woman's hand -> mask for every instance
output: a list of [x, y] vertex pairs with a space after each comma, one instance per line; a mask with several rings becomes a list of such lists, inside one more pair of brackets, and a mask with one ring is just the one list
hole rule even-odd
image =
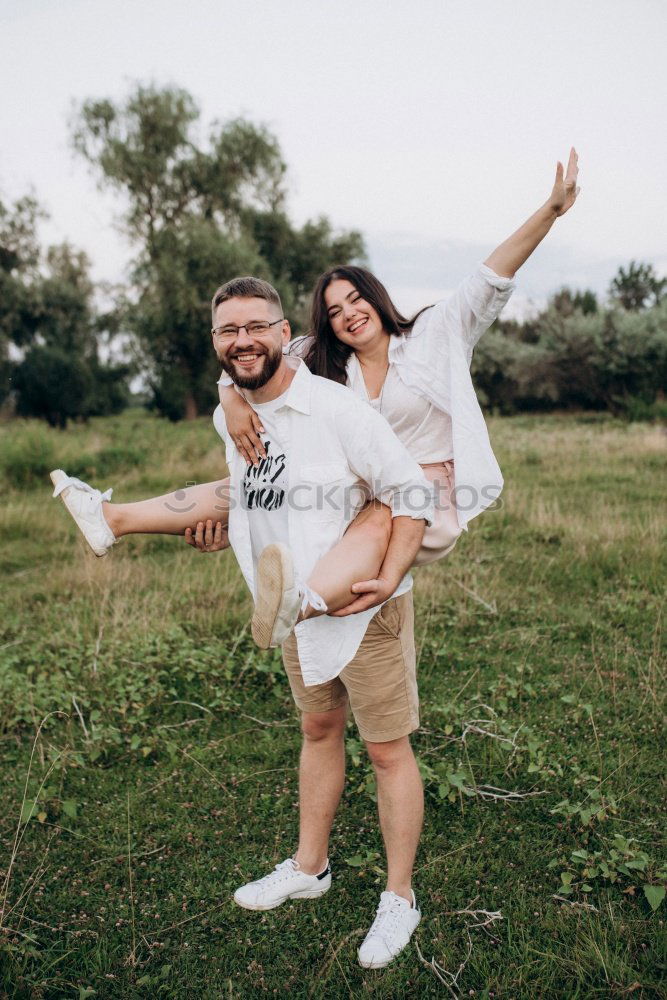
[[548, 202], [550, 208], [558, 218], [566, 213], [573, 205], [580, 190], [577, 186], [578, 166], [578, 155], [573, 146], [570, 151], [566, 173], [561, 162], [557, 163], [555, 183]]
[[237, 449], [248, 465], [258, 465], [260, 459], [266, 458], [266, 450], [259, 436], [264, 430], [260, 419], [247, 401], [231, 386], [219, 386], [220, 402], [223, 409], [227, 429]]
[[561, 162], [557, 164], [555, 183], [549, 198], [520, 228], [494, 250], [484, 263], [500, 276], [512, 278], [529, 257], [551, 229], [557, 219], [568, 211], [574, 203], [580, 190], [577, 186], [578, 166], [578, 156], [573, 146], [570, 152], [566, 173]]

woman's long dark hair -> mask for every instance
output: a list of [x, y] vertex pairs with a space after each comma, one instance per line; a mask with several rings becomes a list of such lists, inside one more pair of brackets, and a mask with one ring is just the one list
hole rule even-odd
[[319, 279], [312, 296], [310, 334], [314, 340], [303, 359], [312, 373], [340, 383], [346, 384], [346, 364], [354, 348], [339, 341], [332, 329], [324, 297], [326, 289], [332, 281], [340, 279], [350, 281], [361, 297], [377, 311], [385, 331], [391, 335], [398, 336], [411, 330], [415, 321], [424, 308], [409, 320], [401, 314], [393, 303], [384, 285], [367, 269], [359, 266], [345, 265], [328, 270]]

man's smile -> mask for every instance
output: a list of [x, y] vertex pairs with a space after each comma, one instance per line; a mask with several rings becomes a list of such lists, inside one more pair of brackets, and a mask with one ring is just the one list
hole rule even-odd
[[236, 362], [244, 367], [251, 367], [259, 358], [264, 356], [264, 353], [251, 352], [238, 354], [233, 356], [231, 360]]

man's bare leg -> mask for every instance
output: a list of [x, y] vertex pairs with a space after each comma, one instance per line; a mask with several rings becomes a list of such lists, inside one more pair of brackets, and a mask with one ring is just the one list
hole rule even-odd
[[408, 736], [384, 743], [365, 743], [376, 773], [379, 819], [387, 857], [387, 888], [406, 899], [412, 904], [411, 883], [414, 863], [423, 821], [423, 787], [421, 778]]
[[299, 844], [295, 858], [304, 872], [317, 875], [324, 869], [328, 855], [329, 836], [335, 813], [342, 793], [345, 776], [345, 758], [343, 737], [347, 714], [347, 704], [328, 712], [302, 714], [302, 725], [304, 737], [300, 763], [299, 782], [300, 824]]
[[122, 504], [104, 502], [102, 506], [104, 516], [116, 539], [128, 534], [147, 533], [158, 533], [182, 536], [187, 528], [196, 528], [197, 523], [211, 520], [215, 526], [218, 521], [226, 528], [229, 511], [229, 478], [219, 481], [185, 487], [165, 495], [140, 501]]

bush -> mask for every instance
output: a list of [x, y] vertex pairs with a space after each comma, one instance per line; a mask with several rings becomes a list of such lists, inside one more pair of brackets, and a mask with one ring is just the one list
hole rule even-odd
[[89, 367], [81, 357], [75, 355], [71, 356], [58, 348], [38, 346], [30, 349], [22, 363], [16, 367], [15, 388], [17, 395], [17, 413], [24, 416], [34, 416], [47, 420], [50, 426], [64, 429], [71, 418], [88, 415], [88, 401], [93, 391], [93, 378]]
[[549, 409], [558, 404], [559, 392], [549, 368], [549, 356], [542, 345], [526, 343], [505, 335], [501, 330], [493, 329], [479, 341], [474, 353], [471, 370], [476, 389], [481, 403], [505, 414], [511, 414], [520, 409]]
[[95, 357], [90, 358], [50, 346], [38, 346], [30, 349], [22, 362], [16, 366], [14, 382], [17, 413], [22, 416], [31, 416], [44, 419], [53, 427], [65, 428], [69, 419], [118, 413], [130, 402], [127, 384], [129, 366], [102, 366]]
[[637, 419], [640, 412], [649, 420], [657, 414], [656, 401], [667, 383], [667, 301], [643, 312], [630, 312], [619, 309], [585, 313], [580, 308], [565, 314], [553, 305], [533, 322], [534, 342], [528, 343], [521, 339], [513, 325], [500, 323], [479, 342], [473, 359], [472, 373], [482, 403], [506, 413], [524, 410], [571, 408], [602, 410]]
[[129, 405], [130, 399], [128, 380], [131, 373], [131, 366], [126, 364], [114, 366], [110, 365], [103, 366], [95, 359], [91, 366], [91, 372], [93, 377], [94, 389], [91, 397], [88, 401], [88, 410], [90, 416], [102, 416], [120, 413]]
[[19, 422], [11, 423], [11, 431], [0, 439], [0, 468], [2, 475], [12, 486], [24, 487], [37, 482], [43, 485], [48, 474], [57, 464], [54, 445], [49, 432], [43, 427], [26, 427]]
[[667, 400], [661, 399], [649, 402], [640, 397], [628, 395], [618, 402], [618, 415], [631, 422], [657, 422], [667, 424]]
[[130, 446], [113, 446], [103, 449], [96, 453], [85, 453], [77, 455], [68, 461], [67, 473], [78, 478], [95, 481], [99, 477], [103, 477], [121, 472], [130, 471], [144, 464], [147, 456], [145, 450]]

